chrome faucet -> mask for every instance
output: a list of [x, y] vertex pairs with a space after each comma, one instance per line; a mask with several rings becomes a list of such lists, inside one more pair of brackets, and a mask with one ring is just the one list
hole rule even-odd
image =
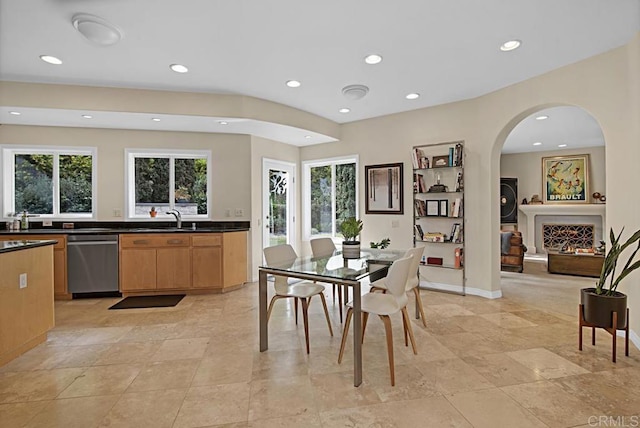
[[166, 214], [170, 214], [174, 216], [176, 220], [177, 224], [177, 228], [180, 229], [182, 225], [182, 219], [181, 214], [178, 210], [174, 209], [167, 211]]

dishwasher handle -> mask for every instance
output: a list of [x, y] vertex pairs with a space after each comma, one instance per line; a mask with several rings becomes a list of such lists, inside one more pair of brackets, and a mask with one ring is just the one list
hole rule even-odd
[[118, 245], [118, 241], [70, 241], [66, 244], [69, 246], [86, 246], [105, 245]]

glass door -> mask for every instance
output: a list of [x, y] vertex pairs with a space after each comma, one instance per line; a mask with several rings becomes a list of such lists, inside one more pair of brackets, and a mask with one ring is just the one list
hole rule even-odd
[[263, 247], [271, 246], [288, 243], [295, 246], [295, 203], [295, 185], [295, 165], [290, 163], [267, 159], [263, 159]]

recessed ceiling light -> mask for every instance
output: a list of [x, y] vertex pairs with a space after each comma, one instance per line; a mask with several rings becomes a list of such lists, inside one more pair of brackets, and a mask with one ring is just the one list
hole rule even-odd
[[533, 144], [534, 146], [538, 146], [542, 145], [542, 142], [534, 142]]
[[511, 51], [516, 49], [521, 46], [521, 41], [517, 40], [511, 40], [504, 43], [500, 46], [500, 50], [503, 51]]
[[304, 139], [305, 138], [306, 139], [310, 139], [313, 138], [309, 135], [305, 135]]
[[89, 115], [86, 114], [81, 116], [86, 119], [91, 119], [92, 117], [93, 116]]
[[228, 122], [226, 121], [221, 121], [223, 120], [219, 121], [218, 120], [218, 124], [223, 125], [228, 125]]
[[122, 37], [121, 32], [114, 26], [100, 17], [88, 14], [81, 13], [73, 16], [72, 19], [73, 26], [85, 37], [90, 41], [101, 46], [108, 46], [117, 43]]
[[61, 65], [63, 61], [56, 57], [48, 55], [42, 55], [41, 54], [40, 59], [50, 64], [57, 65]]
[[549, 116], [545, 115], [540, 115], [542, 116], [538, 116], [534, 119], [539, 120], [545, 120], [549, 118]]
[[21, 115], [21, 113], [17, 111], [10, 111], [9, 114], [14, 115]]
[[179, 64], [171, 64], [170, 67], [171, 70], [178, 73], [186, 73], [188, 72], [188, 68], [186, 66]]
[[365, 62], [368, 64], [372, 65], [380, 63], [382, 60], [382, 56], [381, 56], [377, 54], [371, 54], [365, 57]]
[[420, 94], [416, 93], [410, 93], [405, 96], [406, 99], [412, 100], [416, 99], [420, 97]]
[[348, 108], [342, 108], [338, 111], [341, 113], [349, 113], [350, 111], [350, 109]]
[[158, 118], [157, 118], [152, 118], [151, 120], [155, 122], [158, 122], [162, 120]]
[[290, 80], [286, 82], [287, 87], [296, 88], [301, 86], [301, 82], [300, 82], [296, 80]]
[[559, 144], [558, 147], [562, 148], [567, 147], [567, 144]]

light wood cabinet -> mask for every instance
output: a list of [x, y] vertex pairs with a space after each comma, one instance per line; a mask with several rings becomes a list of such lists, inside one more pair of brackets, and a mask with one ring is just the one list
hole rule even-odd
[[120, 288], [124, 294], [149, 294], [167, 291], [194, 292], [212, 291], [220, 292], [239, 287], [247, 281], [247, 232], [240, 232], [153, 234], [120, 234]]
[[56, 240], [57, 242], [54, 246], [54, 298], [57, 300], [69, 300], [73, 296], [67, 292], [67, 251], [66, 244], [67, 242], [66, 235], [58, 235], [44, 234], [40, 235], [30, 234], [17, 234], [0, 235], [0, 240]]

